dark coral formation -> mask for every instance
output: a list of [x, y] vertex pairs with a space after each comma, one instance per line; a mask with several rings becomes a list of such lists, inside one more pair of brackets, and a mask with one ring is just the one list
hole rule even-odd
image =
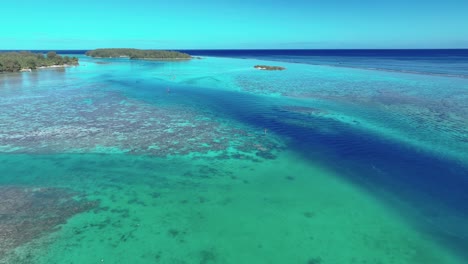
[[219, 263], [219, 260], [217, 254], [214, 249], [206, 249], [208, 250], [204, 250], [200, 251], [200, 259], [199, 263], [202, 264], [212, 264]]
[[54, 188], [27, 188], [12, 186], [0, 186], [0, 261], [7, 256], [10, 251], [15, 248], [31, 241], [57, 229], [59, 225], [65, 223], [71, 216], [96, 208], [99, 202], [80, 199], [77, 199], [77, 193], [71, 191], [66, 189]]
[[307, 261], [307, 264], [320, 264], [322, 263], [322, 259], [319, 257], [315, 258], [312, 258]]
[[257, 131], [237, 123], [222, 122], [191, 106], [147, 103], [129, 98], [117, 92], [93, 91], [92, 95], [78, 91], [62, 91], [61, 93], [47, 92], [43, 96], [31, 98], [25, 97], [1, 98], [0, 103], [5, 110], [0, 113], [0, 118], [5, 121], [0, 126], [0, 145], [3, 151], [19, 153], [95, 152], [103, 152], [114, 151], [163, 157], [170, 155], [206, 155], [221, 159], [235, 158], [242, 159], [274, 158], [276, 154], [282, 147], [272, 134], [265, 138], [261, 129]]

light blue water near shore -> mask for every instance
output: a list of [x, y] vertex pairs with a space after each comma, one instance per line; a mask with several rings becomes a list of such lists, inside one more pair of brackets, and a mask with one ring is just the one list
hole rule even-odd
[[[3, 191], [1, 207], [0, 231], [3, 236], [0, 262], [12, 260], [21, 263], [93, 263], [103, 261], [113, 263], [286, 263], [464, 263], [468, 244], [468, 193], [468, 79], [424, 74], [414, 74], [258, 60], [208, 57], [185, 62], [167, 62], [80, 58], [80, 67], [0, 75], [0, 161], [0, 187]], [[253, 69], [255, 64], [276, 64], [287, 67], [286, 71], [270, 72]], [[28, 219], [36, 228], [20, 231], [25, 222], [20, 219]], [[16, 214], [10, 211], [16, 207], [21, 208]]]

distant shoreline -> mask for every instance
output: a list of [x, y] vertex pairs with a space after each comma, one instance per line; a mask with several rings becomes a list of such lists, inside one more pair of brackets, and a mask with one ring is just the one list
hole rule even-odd
[[79, 59], [75, 57], [63, 56], [58, 55], [56, 52], [48, 52], [47, 54], [35, 53], [28, 52], [24, 51], [25, 52], [14, 52], [0, 53], [0, 72], [30, 72], [36, 69], [55, 68], [66, 67], [74, 65], [79, 65]]
[[98, 49], [87, 51], [84, 55], [94, 58], [127, 58], [131, 60], [160, 60], [164, 61], [177, 60], [189, 60], [193, 58], [191, 55], [184, 53], [175, 51], [155, 50], [145, 50], [129, 48], [109, 48], [105, 49]]
[[57, 65], [45, 66], [37, 67], [36, 69], [26, 68], [21, 69], [19, 72], [32, 72], [34, 70], [46, 69], [53, 68], [58, 68], [75, 67], [79, 65], [73, 65], [65, 64], [63, 65]]

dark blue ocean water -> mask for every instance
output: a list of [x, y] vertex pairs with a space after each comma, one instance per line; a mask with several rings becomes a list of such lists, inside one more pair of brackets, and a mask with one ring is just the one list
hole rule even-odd
[[[347, 67], [382, 70], [415, 73], [463, 77], [468, 78], [468, 49], [357, 49], [338, 50], [300, 49], [271, 49], [267, 50], [249, 49], [230, 50], [219, 49], [215, 50], [179, 50], [196, 56], [228, 57], [233, 58], [256, 59], [320, 65], [327, 65], [339, 67]], [[83, 55], [87, 50], [56, 50], [60, 54], [68, 54]], [[49, 50], [37, 50], [33, 52], [46, 52]]]
[[468, 77], [468, 49], [434, 50], [424, 49], [426, 50], [185, 50], [183, 51], [193, 55], [204, 56], [232, 57], [237, 58], [255, 58], [264, 60], [279, 61], [320, 65], [326, 65], [342, 67], [349, 67], [395, 71], [429, 74], [435, 74]]

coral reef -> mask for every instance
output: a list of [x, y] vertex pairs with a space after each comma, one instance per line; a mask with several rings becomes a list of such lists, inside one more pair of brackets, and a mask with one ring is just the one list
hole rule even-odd
[[234, 123], [220, 122], [205, 113], [184, 105], [155, 105], [131, 99], [117, 92], [94, 91], [92, 95], [78, 91], [64, 91], [60, 95], [52, 92], [33, 98], [26, 97], [0, 98], [0, 104], [4, 110], [0, 115], [5, 122], [0, 123], [0, 143], [1, 151], [19, 153], [66, 153], [95, 152], [99, 153], [118, 152], [140, 155], [151, 155], [161, 157], [172, 155], [207, 155], [221, 159], [233, 158], [242, 159], [274, 158], [277, 151], [281, 150], [282, 146], [272, 135], [265, 137], [261, 131], [255, 131], [251, 128]]
[[0, 262], [3, 257], [7, 257], [9, 252], [20, 245], [22, 245], [53, 231], [61, 224], [63, 224], [71, 217], [77, 214], [93, 209], [98, 205], [98, 201], [90, 201], [83, 199], [77, 199], [78, 194], [67, 189], [53, 188], [27, 188], [15, 186], [0, 186]]

